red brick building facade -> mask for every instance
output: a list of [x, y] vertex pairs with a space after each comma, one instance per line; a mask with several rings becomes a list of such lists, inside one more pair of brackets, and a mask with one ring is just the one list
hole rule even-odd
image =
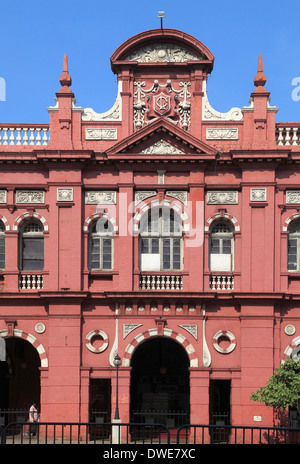
[[111, 66], [118, 79], [118, 94], [114, 106], [104, 114], [76, 105], [66, 56], [55, 105], [48, 108], [50, 124], [0, 125], [0, 278], [1, 282], [0, 329], [1, 374], [0, 409], [28, 408], [34, 395], [38, 402], [42, 421], [94, 421], [97, 414], [109, 421], [114, 417], [116, 390], [115, 354], [120, 355], [119, 382], [120, 415], [122, 422], [148, 420], [142, 411], [177, 411], [165, 419], [168, 425], [177, 426], [180, 414], [185, 423], [202, 424], [214, 423], [222, 415], [232, 425], [274, 425], [273, 411], [249, 400], [251, 393], [262, 386], [287, 356], [298, 357], [300, 346], [299, 290], [300, 278], [300, 220], [299, 123], [276, 123], [277, 107], [271, 106], [260, 56], [249, 105], [220, 113], [211, 107], [207, 94], [207, 77], [213, 71], [214, 55], [199, 40], [183, 32], [171, 29], [158, 29], [137, 34], [121, 45], [111, 57]]

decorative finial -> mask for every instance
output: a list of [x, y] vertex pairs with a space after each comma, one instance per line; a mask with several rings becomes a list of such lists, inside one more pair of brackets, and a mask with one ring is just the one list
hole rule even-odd
[[68, 63], [67, 56], [65, 53], [64, 57], [63, 66], [63, 72], [61, 76], [60, 77], [60, 82], [63, 88], [64, 87], [70, 87], [72, 83], [72, 80], [69, 74], [68, 69]]
[[262, 87], [265, 85], [266, 81], [267, 80], [265, 75], [263, 73], [263, 67], [262, 54], [259, 55], [258, 65], [257, 74], [254, 79], [254, 83], [256, 87]]
[[162, 19], [161, 20], [161, 29], [163, 29], [163, 19], [165, 16], [165, 12], [163, 11], [159, 11], [158, 14], [158, 18]]

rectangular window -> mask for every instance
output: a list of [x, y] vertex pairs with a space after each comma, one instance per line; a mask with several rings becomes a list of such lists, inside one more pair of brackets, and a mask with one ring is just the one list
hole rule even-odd
[[102, 239], [103, 243], [103, 269], [111, 269], [112, 267], [112, 240], [107, 238], [104, 238]]
[[219, 254], [220, 252], [220, 240], [218, 239], [211, 239], [210, 250], [211, 250], [211, 254]]
[[288, 270], [297, 270], [297, 239], [288, 239], [288, 261], [287, 266]]
[[112, 270], [112, 238], [98, 237], [96, 238], [92, 238], [91, 242], [90, 263], [90, 268], [93, 270]]
[[23, 241], [22, 267], [23, 270], [33, 271], [38, 270], [42, 270], [44, 266], [44, 238], [24, 238]]
[[0, 269], [5, 269], [5, 237], [1, 237], [0, 240]]

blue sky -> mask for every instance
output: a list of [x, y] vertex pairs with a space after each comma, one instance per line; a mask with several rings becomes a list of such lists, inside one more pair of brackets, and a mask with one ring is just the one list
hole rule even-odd
[[294, 101], [291, 94], [300, 95], [291, 81], [298, 77], [300, 87], [300, 35], [299, 30], [300, 2], [274, 0], [270, 1], [244, 0], [212, 1], [191, 0], [187, 2], [176, 0], [145, 1], [141, 0], [115, 0], [110, 2], [101, 0], [65, 0], [61, 1], [11, 0], [5, 5], [0, 3], [0, 42], [1, 46], [0, 81], [5, 81], [5, 101], [0, 101], [0, 123], [45, 123], [49, 121], [47, 107], [54, 105], [55, 94], [60, 88], [59, 77], [61, 73], [64, 53], [68, 54], [69, 70], [72, 80], [72, 89], [75, 94], [78, 106], [91, 107], [98, 112], [108, 111], [114, 103], [117, 91], [116, 78], [110, 68], [110, 56], [119, 45], [130, 37], [142, 31], [160, 27], [160, 21], [157, 16], [159, 10], [165, 10], [164, 27], [182, 30], [194, 36], [206, 45], [215, 56], [214, 69], [208, 81], [208, 96], [211, 104], [218, 111], [226, 112], [233, 106], [241, 107], [247, 105], [250, 95], [254, 88], [253, 80], [256, 73], [259, 52], [263, 54], [264, 72], [267, 77], [266, 89], [271, 92], [271, 105], [278, 106], [277, 122], [300, 121], [300, 101]]

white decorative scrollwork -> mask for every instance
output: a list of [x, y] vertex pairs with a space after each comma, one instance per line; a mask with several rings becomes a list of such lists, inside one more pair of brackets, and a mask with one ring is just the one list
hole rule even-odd
[[206, 333], [205, 326], [206, 322], [205, 311], [205, 307], [203, 307], [203, 322], [202, 333], [203, 337], [202, 348], [203, 353], [202, 356], [202, 363], [203, 367], [209, 367], [211, 364], [211, 356], [206, 340]]
[[125, 339], [129, 334], [130, 333], [137, 328], [143, 325], [141, 324], [124, 324], [123, 327], [123, 339]]
[[91, 108], [85, 108], [82, 114], [82, 121], [108, 121], [110, 120], [115, 121], [120, 121], [122, 118], [122, 99], [121, 95], [122, 87], [122, 80], [118, 84], [118, 92], [115, 103], [111, 109], [103, 113], [97, 113]]
[[86, 191], [85, 194], [85, 204], [116, 204], [116, 192], [114, 191]]
[[[134, 115], [133, 120], [135, 130], [141, 129], [145, 124], [155, 120], [156, 116], [155, 115], [168, 117], [167, 118], [171, 121], [176, 124], [179, 122], [180, 127], [185, 130], [188, 130], [191, 122], [190, 116], [191, 110], [191, 94], [187, 88], [192, 84], [189, 82], [179, 82], [179, 89], [175, 89], [172, 85], [171, 80], [167, 80], [167, 83], [159, 84], [158, 80], [155, 80], [149, 89], [145, 89], [146, 83], [139, 81], [133, 82], [136, 89], [133, 96], [134, 97], [133, 108]], [[153, 99], [151, 94], [155, 94]]]
[[137, 81], [139, 82], [134, 82], [134, 86], [136, 87], [136, 91], [133, 96], [134, 98], [133, 108], [134, 112], [134, 117], [133, 121], [135, 130], [138, 130], [143, 127], [145, 114], [147, 107], [145, 100], [151, 100], [148, 94], [157, 92], [159, 85], [156, 79], [150, 89], [147, 90], [143, 88], [147, 85], [143, 82]]
[[134, 52], [126, 58], [126, 61], [149, 62], [182, 62], [200, 60], [207, 59], [202, 51], [200, 56], [197, 56], [186, 49], [172, 44], [155, 43], [155, 44], [150, 45], [142, 47]]
[[135, 203], [136, 205], [148, 198], [156, 195], [156, 191], [138, 191], [140, 192], [135, 192]]
[[117, 128], [86, 128], [86, 140], [117, 140]]
[[239, 121], [243, 120], [243, 114], [241, 109], [236, 107], [232, 108], [226, 113], [222, 113], [217, 111], [213, 109], [208, 100], [206, 86], [206, 81], [203, 81], [203, 87], [202, 110], [202, 120], [211, 121], [227, 120], [230, 121]]
[[7, 201], [7, 191], [5, 190], [0, 190], [0, 203], [3, 204], [1, 203], [6, 203]]
[[267, 193], [266, 188], [251, 188], [250, 196], [250, 200], [254, 202], [259, 202], [263, 201], [265, 202], [267, 198], [266, 199]]
[[293, 190], [289, 191], [286, 191], [286, 203], [289, 204], [300, 204], [300, 190]]
[[185, 191], [167, 191], [166, 194], [166, 196], [169, 196], [178, 200], [184, 204], [187, 205], [187, 192]]
[[238, 128], [206, 128], [206, 139], [209, 140], [238, 140]]
[[189, 324], [188, 324], [177, 325], [180, 327], [181, 327], [188, 332], [197, 340], [198, 337], [197, 332], [197, 325]]
[[37, 191], [21, 190], [17, 190], [16, 195], [16, 202], [19, 203], [44, 203], [45, 199], [45, 192], [36, 190]]
[[207, 192], [207, 204], [238, 204], [238, 192], [236, 191], [211, 191]]
[[68, 202], [69, 201], [73, 201], [73, 188], [58, 188], [57, 191], [57, 201], [64, 201]]
[[173, 146], [167, 142], [162, 139], [152, 145], [141, 151], [141, 154], [183, 154], [183, 151]]

